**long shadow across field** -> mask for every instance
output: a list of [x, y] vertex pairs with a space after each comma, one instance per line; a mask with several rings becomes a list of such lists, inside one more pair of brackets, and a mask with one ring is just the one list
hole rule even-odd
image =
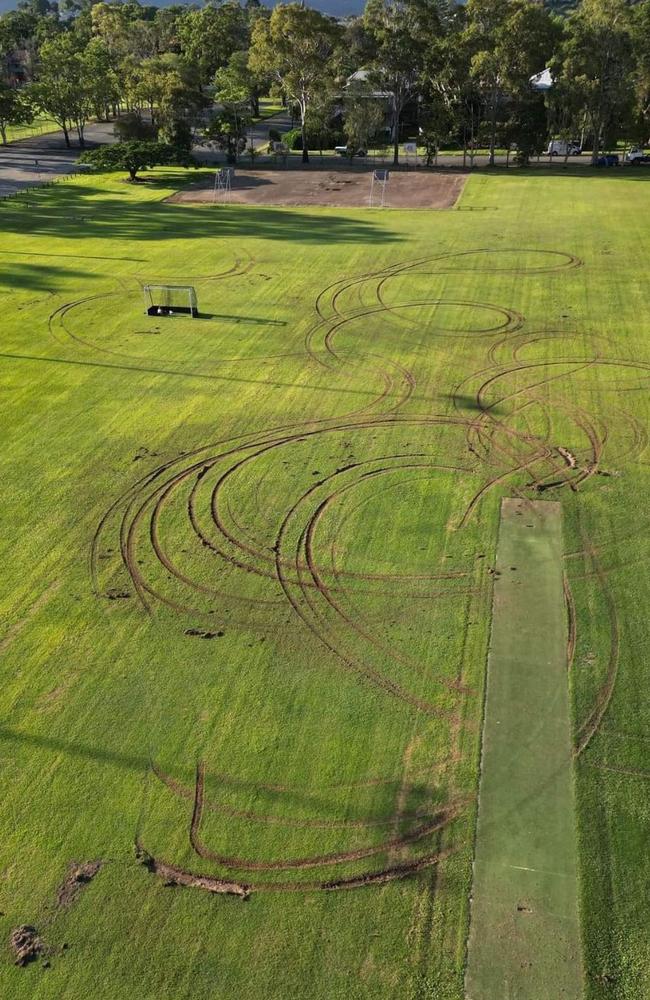
[[[136, 772], [143, 775], [152, 773], [152, 758], [150, 753], [130, 754], [108, 747], [17, 730], [0, 724], [0, 743], [23, 745], [52, 754], [69, 756], [82, 760]], [[336, 809], [325, 793], [339, 790], [339, 786], [334, 785], [330, 788], [290, 788], [282, 791], [265, 786], [256, 781], [232, 775], [218, 774], [218, 784], [229, 789], [253, 793], [264, 803], [264, 808], [271, 810], [276, 803], [286, 806], [289, 801], [294, 808], [311, 807], [326, 826], [329, 818], [336, 818]], [[431, 789], [429, 785], [416, 782], [406, 786], [412, 809], [430, 806], [433, 812], [436, 807], [431, 804]], [[179, 776], [188, 787], [192, 787], [195, 776], [195, 766], [183, 768], [180, 776], [175, 770], [174, 777], [177, 781]], [[386, 779], [385, 786], [395, 791], [401, 784], [400, 779]], [[371, 826], [382, 819], [371, 813], [364, 817]]]
[[148, 201], [129, 204], [128, 198], [113, 197], [93, 199], [103, 191], [88, 184], [75, 183], [65, 188], [39, 190], [28, 195], [29, 211], [23, 198], [0, 203], [0, 228], [4, 233], [86, 240], [95, 238], [141, 241], [205, 239], [209, 238], [262, 239], [305, 244], [368, 243], [393, 243], [403, 238], [368, 219], [352, 218], [331, 213], [325, 215], [282, 208], [257, 208], [225, 205], [193, 207]]

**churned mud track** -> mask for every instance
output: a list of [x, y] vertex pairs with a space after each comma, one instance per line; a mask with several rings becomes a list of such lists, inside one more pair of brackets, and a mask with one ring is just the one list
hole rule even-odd
[[260, 861], [221, 855], [213, 851], [202, 842], [200, 835], [200, 829], [203, 812], [204, 782], [205, 775], [204, 766], [201, 762], [197, 768], [194, 802], [189, 834], [190, 843], [194, 851], [201, 857], [223, 867], [245, 871], [279, 871], [300, 870], [354, 862], [380, 854], [387, 853], [396, 848], [414, 844], [442, 828], [459, 815], [470, 799], [450, 805], [442, 810], [428, 822], [407, 833], [392, 838], [382, 843], [346, 851], [304, 858]]
[[[343, 315], [338, 308], [339, 298], [352, 287], [373, 279], [383, 282], [386, 278], [409, 271], [433, 275], [445, 275], [479, 270], [483, 273], [507, 273], [519, 275], [549, 273], [579, 267], [584, 263], [578, 257], [560, 251], [492, 249], [479, 249], [464, 251], [452, 251], [437, 255], [420, 257], [390, 265], [378, 270], [340, 279], [332, 283], [320, 292], [315, 302], [315, 309], [320, 319], [326, 320], [332, 316]], [[438, 267], [431, 271], [416, 271], [421, 267], [455, 259], [468, 259], [470, 262], [477, 258], [486, 259], [505, 253], [519, 254], [528, 252], [561, 258], [561, 263], [542, 268], [491, 267], [478, 269], [471, 267], [452, 268]]]
[[255, 260], [249, 253], [241, 252], [246, 254], [236, 258], [231, 266], [223, 271], [206, 275], [181, 275], [175, 274], [171, 276], [153, 278], [149, 275], [144, 277], [138, 275], [134, 276], [142, 289], [146, 284], [176, 282], [185, 282], [189, 284], [196, 281], [217, 281], [243, 275], [249, 273], [255, 265]]
[[[164, 479], [161, 474], [178, 465], [179, 460], [168, 463], [144, 478], [128, 499], [121, 519], [120, 548], [122, 559], [136, 593], [146, 609], [150, 610], [150, 600], [157, 600], [183, 614], [200, 613], [193, 604], [169, 598], [147, 580], [138, 558], [138, 539], [146, 521], [149, 525], [148, 540], [152, 551], [169, 576], [188, 589], [214, 599], [221, 597], [259, 607], [278, 606], [278, 599], [227, 593], [221, 588], [195, 580], [181, 570], [166, 552], [159, 532], [161, 511], [178, 487], [195, 477], [188, 504], [189, 520], [203, 547], [222, 558], [230, 567], [268, 579], [269, 583], [280, 584], [291, 605], [304, 623], [347, 667], [355, 670], [388, 693], [424, 711], [439, 714], [430, 703], [413, 695], [360, 657], [345, 650], [347, 639], [324, 618], [306, 592], [310, 588], [322, 595], [338, 616], [339, 623], [386, 656], [421, 674], [422, 667], [411, 658], [397, 653], [346, 612], [334, 595], [335, 591], [346, 594], [345, 570], [341, 571], [336, 585], [327, 584], [318, 570], [313, 549], [313, 529], [323, 512], [332, 501], [353, 486], [354, 482], [339, 492], [335, 491], [318, 507], [311, 531], [303, 535], [296, 554], [286, 555], [283, 550], [284, 533], [292, 515], [331, 480], [344, 474], [364, 477], [364, 463], [351, 463], [319, 481], [299, 497], [277, 536], [273, 555], [261, 548], [257, 549], [233, 535], [223, 523], [218, 506], [219, 492], [232, 474], [248, 462], [292, 441], [302, 442], [311, 437], [328, 432], [347, 433], [354, 430], [376, 430], [378, 426], [460, 424], [464, 421], [447, 418], [421, 417], [417, 418], [395, 418], [331, 425], [325, 428], [308, 427], [294, 433], [263, 437], [261, 446], [248, 441], [223, 450], [215, 459], [208, 459], [204, 454]], [[216, 461], [225, 458], [230, 462], [212, 490], [211, 509], [213, 523], [220, 535], [240, 555], [234, 555], [205, 535], [199, 526], [195, 511], [196, 490]], [[365, 473], [365, 477], [414, 469], [435, 470], [431, 462], [413, 462], [411, 453], [372, 459], [375, 468]], [[356, 595], [371, 587], [371, 594], [391, 596], [390, 575], [355, 573]], [[399, 575], [398, 582], [418, 583], [418, 597], [432, 598], [438, 591], [424, 595], [420, 588], [423, 582], [440, 579], [440, 574], [419, 574], [413, 581], [408, 574]], [[297, 600], [292, 592], [297, 587], [302, 600]], [[380, 464], [387, 460], [394, 464], [386, 467]]]
[[451, 849], [429, 854], [414, 861], [346, 878], [328, 881], [294, 882], [277, 883], [267, 882], [243, 883], [221, 880], [209, 875], [196, 874], [169, 863], [159, 858], [155, 858], [146, 851], [141, 842], [136, 841], [136, 858], [148, 871], [157, 876], [168, 886], [181, 886], [219, 894], [235, 895], [245, 900], [253, 892], [289, 892], [334, 891], [357, 888], [386, 883], [411, 876], [443, 861], [454, 853]]
[[[372, 507], [374, 499], [385, 502], [390, 491], [398, 491], [415, 483], [431, 483], [433, 469], [427, 470], [426, 466], [423, 472], [407, 476], [400, 473], [397, 483], [378, 483], [376, 489], [370, 493], [366, 490], [363, 498], [354, 503], [346, 502], [344, 512], [338, 511], [336, 533], [331, 536], [327, 545], [327, 559], [319, 560], [320, 572], [334, 582], [326, 584], [330, 590], [339, 593], [354, 621], [368, 629], [376, 629], [385, 625], [386, 617], [385, 607], [377, 608], [374, 614], [369, 614], [367, 604], [358, 599], [365, 596], [365, 590], [353, 586], [355, 579], [363, 579], [366, 574], [357, 574], [341, 565], [342, 548], [339, 544], [339, 537], [351, 532], [350, 523], [365, 508]], [[474, 592], [474, 586], [467, 583], [473, 574], [468, 570], [451, 570], [433, 575], [427, 574], [392, 574], [369, 574], [372, 579], [391, 579], [394, 583], [402, 582], [402, 587], [394, 593], [400, 605], [405, 598], [411, 601], [453, 600]], [[415, 586], [420, 579], [433, 580], [446, 583], [444, 589], [422, 591]], [[436, 470], [464, 475], [475, 475], [477, 470], [456, 466], [440, 466], [434, 463]], [[450, 585], [459, 580], [460, 586]], [[329, 499], [334, 503], [337, 498], [333, 496]], [[403, 585], [410, 585], [407, 591]]]
[[[380, 288], [389, 277], [458, 257], [472, 259], [492, 252], [482, 250], [456, 254], [445, 254], [396, 263], [380, 270], [351, 278], [344, 278], [323, 290], [316, 301], [316, 311], [322, 323], [329, 316], [341, 318], [343, 322], [349, 321], [339, 309], [340, 296], [347, 290], [370, 280], [375, 282], [375, 294], [381, 296]], [[139, 572], [133, 556], [134, 527], [140, 523], [147, 505], [146, 498], [129, 524], [130, 510], [125, 511], [121, 533], [121, 546], [123, 559], [128, 566], [137, 595], [145, 607], [149, 608], [149, 598], [158, 599], [183, 612], [200, 610], [179, 601], [173, 601], [157, 592], [150, 593], [151, 588]], [[189, 576], [176, 567], [162, 546], [157, 533], [159, 511], [174, 488], [170, 488], [169, 492], [164, 491], [158, 499], [151, 532], [151, 543], [161, 564], [183, 587], [193, 587], [193, 582]], [[265, 573], [271, 563], [268, 553], [259, 550], [251, 552], [255, 565], [251, 565], [226, 552], [219, 546], [217, 554], [247, 572]], [[403, 387], [390, 409], [395, 410], [404, 404], [415, 388], [415, 378], [402, 366], [395, 364], [394, 371], [398, 372]], [[369, 405], [371, 409], [385, 402], [391, 395], [395, 385], [392, 375], [384, 370], [383, 375], [385, 384], [383, 392]], [[202, 589], [206, 596], [241, 599], [240, 595], [223, 594], [220, 590], [203, 584]], [[326, 343], [325, 348], [337, 362], [341, 361], [333, 351], [332, 340], [338, 324], [333, 328], [325, 332]], [[178, 474], [178, 485], [194, 474], [201, 477], [200, 469], [191, 468]], [[554, 254], [564, 259], [562, 266], [575, 266], [578, 262], [568, 255]], [[96, 579], [96, 547], [94, 544], [91, 559], [93, 575]], [[224, 275], [238, 273], [242, 268], [239, 261]], [[192, 513], [190, 519], [196, 533], [201, 534], [197, 520]], [[355, 311], [355, 315], [370, 315], [374, 310], [367, 310]], [[203, 536], [202, 543], [208, 547], [214, 543]], [[230, 542], [242, 548], [242, 537]], [[217, 527], [222, 530], [223, 524], [217, 515]], [[408, 308], [422, 303], [407, 303]], [[446, 269], [442, 267], [440, 273], [459, 268]], [[191, 507], [197, 490], [192, 493]], [[369, 408], [364, 407], [357, 413], [362, 413]], [[529, 267], [515, 271], [529, 271]], [[269, 448], [280, 442], [269, 443]], [[507, 325], [509, 313], [505, 311]], [[153, 492], [148, 501], [153, 502]], [[378, 312], [385, 307], [379, 305]]]
[[[360, 659], [349, 654], [341, 647], [326, 621], [321, 616], [308, 588], [302, 586], [299, 579], [299, 594], [295, 594], [289, 578], [285, 575], [284, 562], [280, 554], [283, 550], [286, 532], [303, 498], [300, 498], [288, 512], [280, 526], [275, 545], [276, 557], [276, 572], [290, 605], [306, 626], [329, 651], [334, 654], [340, 663], [386, 693], [425, 713], [440, 717], [442, 713], [431, 704], [411, 694], [371, 665]], [[300, 574], [299, 566], [296, 564], [296, 573]]]
[[136, 840], [136, 859], [147, 870], [161, 878], [168, 886], [180, 886], [198, 889], [216, 894], [235, 895], [245, 900], [250, 895], [251, 887], [242, 883], [218, 879], [212, 876], [195, 874], [163, 860], [154, 858], [144, 848], [140, 840]]
[[[222, 505], [220, 497], [232, 475], [242, 470], [247, 464], [276, 447], [305, 440], [304, 435], [296, 438], [283, 440], [250, 453], [228, 468], [221, 474], [212, 490], [210, 502], [212, 521], [223, 537], [245, 555], [253, 556], [254, 563], [235, 562], [238, 568], [274, 579], [276, 573], [260, 568], [260, 561], [268, 567], [275, 566], [275, 559], [268, 551], [263, 540], [249, 538], [247, 542], [236, 536], [228, 529], [221, 514]], [[360, 470], [383, 461], [396, 461], [398, 470], [419, 467], [435, 471], [439, 466], [426, 462], [413, 466], [407, 465], [407, 459], [421, 457], [416, 453], [406, 453], [402, 455], [381, 456], [361, 462], [353, 462], [320, 479], [304, 494], [303, 498], [320, 489], [337, 476]], [[193, 527], [203, 544], [225, 558], [230, 558], [207, 537], [198, 524], [196, 513], [196, 494], [200, 485], [200, 480], [198, 475], [188, 499], [188, 513]], [[382, 580], [386, 582], [392, 581], [437, 580], [444, 578], [438, 574], [402, 575], [354, 573], [354, 578], [368, 582]], [[375, 589], [361, 589], [357, 592], [385, 596], [390, 595], [391, 591]], [[330, 499], [338, 499], [351, 486], [347, 486], [331, 495]], [[347, 579], [351, 575], [345, 570], [341, 570], [339, 577]], [[336, 427], [337, 431], [351, 430], [351, 427]], [[361, 478], [368, 478], [369, 472], [361, 471]], [[304, 571], [305, 565], [298, 563], [298, 572]], [[302, 585], [304, 577], [293, 581]], [[291, 567], [291, 561], [287, 560], [287, 568]], [[456, 472], [466, 471], [453, 467]]]
[[568, 577], [565, 571], [563, 574], [563, 587], [567, 616], [567, 665], [569, 670], [572, 669], [575, 653], [577, 633], [575, 604]]
[[620, 648], [620, 635], [616, 605], [610, 590], [606, 575], [602, 568], [594, 551], [589, 545], [587, 540], [583, 539], [590, 560], [599, 582], [609, 621], [610, 637], [610, 648], [605, 678], [597, 694], [595, 702], [589, 713], [576, 730], [575, 756], [579, 756], [587, 747], [599, 728], [610, 704], [617, 678]]
[[[508, 421], [521, 414], [523, 408], [529, 403], [522, 403], [509, 410], [507, 417], [500, 419], [494, 411], [506, 404], [535, 392], [534, 399], [542, 408], [546, 408], [536, 394], [540, 387], [547, 387], [550, 383], [573, 376], [577, 372], [601, 363], [601, 358], [537, 362], [484, 370], [490, 376], [482, 381], [475, 393], [476, 406], [481, 415], [477, 422], [479, 426], [487, 421], [493, 426], [490, 432], [489, 447], [503, 449], [504, 445], [497, 442], [495, 433], [517, 440], [531, 451], [531, 458], [526, 464], [529, 468], [541, 460], [551, 466], [552, 471], [544, 476], [535, 475], [532, 480], [535, 488], [542, 491], [567, 485], [574, 490], [582, 483], [598, 472], [603, 449], [607, 438], [607, 427], [597, 430], [595, 423], [584, 411], [575, 406], [570, 407], [563, 403], [556, 404], [556, 408], [564, 412], [585, 435], [589, 442], [591, 450], [590, 458], [578, 468], [578, 463], [567, 463], [564, 459], [558, 464], [558, 456], [562, 459], [562, 447], [557, 444], [551, 445], [547, 435], [543, 440], [537, 436], [516, 431], [508, 426]], [[537, 379], [489, 401], [486, 395], [492, 387], [502, 379], [524, 372], [556, 365], [569, 366], [567, 371], [549, 374], [543, 379]], [[477, 376], [471, 376], [456, 387], [453, 394], [455, 409], [461, 409], [461, 390]], [[476, 444], [485, 444], [480, 432], [475, 445], [469, 438], [469, 445], [472, 451], [477, 452]], [[521, 471], [521, 466], [511, 471]], [[534, 448], [539, 450], [532, 454]]]
[[[358, 617], [353, 618], [348, 615], [335, 595], [337, 589], [327, 584], [315, 557], [314, 548], [315, 533], [321, 519], [333, 502], [338, 500], [357, 485], [356, 481], [330, 493], [320, 502], [307, 522], [300, 539], [300, 546], [304, 551], [307, 564], [314, 585], [340, 617], [363, 638], [385, 655], [419, 673], [422, 673], [423, 665], [409, 657], [400, 655], [379, 640], [373, 632], [363, 628]], [[364, 483], [376, 477], [394, 473], [396, 469], [391, 466], [385, 467], [381, 467], [363, 472], [362, 476]], [[433, 474], [439, 467], [434, 464], [427, 462], [399, 464], [397, 470], [426, 469]], [[449, 686], [456, 686], [449, 682], [437, 677], [434, 682]], [[411, 456], [396, 456], [397, 459], [404, 459]], [[300, 573], [300, 565], [297, 557], [296, 564]], [[336, 473], [328, 479], [334, 480]], [[310, 490], [304, 497], [309, 497]], [[358, 463], [362, 466], [369, 463]], [[464, 694], [470, 693], [465, 689]], [[379, 462], [385, 461], [380, 458]]]
[[[370, 431], [395, 425], [395, 420], [387, 420], [335, 423], [325, 427], [304, 426], [300, 431], [274, 436], [272, 431], [260, 437], [260, 443], [243, 441], [210, 457], [202, 449], [164, 464], [137, 482], [128, 494], [112, 505], [99, 527], [93, 551], [93, 576], [96, 572], [98, 541], [107, 519], [124, 503], [122, 539], [122, 553], [124, 561], [133, 573], [134, 585], [141, 589], [147, 590], [134, 557], [134, 536], [150, 506], [152, 507], [150, 537], [154, 550], [167, 571], [189, 585], [193, 582], [179, 571], [166, 555], [158, 537], [158, 524], [161, 510], [176, 488], [195, 477], [188, 503], [188, 516], [193, 529], [203, 546], [211, 549], [240, 569], [273, 579], [275, 575], [270, 568], [275, 561], [261, 542], [259, 549], [234, 536], [223, 523], [218, 504], [219, 493], [230, 477], [247, 463], [272, 450], [293, 443], [301, 443], [315, 436], [331, 432]], [[211, 506], [213, 521], [223, 539], [235, 547], [240, 556], [235, 557], [214, 543], [213, 539], [207, 537], [197, 522], [195, 504], [196, 493], [207, 473], [216, 466], [216, 462], [235, 459], [220, 476], [212, 492]], [[454, 423], [462, 425], [464, 421], [445, 418], [415, 418], [409, 423]], [[164, 479], [165, 473], [200, 452], [203, 456]], [[437, 579], [438, 574], [429, 574], [419, 579]], [[378, 574], [369, 574], [368, 579], [381, 579]], [[253, 556], [253, 562], [244, 562], [245, 556]], [[359, 579], [364, 574], [355, 574]]]
[[[127, 545], [127, 538], [132, 520], [132, 511], [139, 500], [143, 509], [167, 487], [168, 481], [162, 478], [180, 464], [181, 471], [173, 473], [172, 479], [179, 482], [194, 474], [200, 474], [202, 469], [221, 459], [238, 454], [248, 441], [258, 444], [265, 441], [273, 443], [304, 436], [305, 429], [313, 429], [323, 425], [331, 426], [333, 421], [327, 419], [304, 424], [290, 424], [262, 434], [254, 432], [244, 435], [237, 435], [200, 447], [169, 460], [140, 478], [123, 494], [112, 503], [101, 520], [94, 534], [91, 545], [90, 568], [95, 592], [99, 597], [101, 590], [98, 579], [99, 553], [102, 538], [112, 517], [122, 510], [120, 535], [122, 560], [130, 565], [130, 558]], [[300, 434], [281, 434], [301, 427]], [[145, 607], [149, 607], [146, 599], [142, 593], [141, 598]], [[138, 579], [139, 571], [134, 564], [132, 568]], [[188, 466], [184, 463], [197, 459]], [[141, 510], [139, 520], [144, 515]]]

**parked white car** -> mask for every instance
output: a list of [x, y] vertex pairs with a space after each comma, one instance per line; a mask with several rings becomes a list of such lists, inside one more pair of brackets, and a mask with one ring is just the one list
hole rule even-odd
[[650, 157], [645, 152], [643, 148], [639, 147], [633, 147], [625, 154], [625, 160], [630, 163], [635, 164], [646, 163], [650, 161]]
[[581, 155], [582, 149], [579, 143], [574, 141], [556, 140], [551, 140], [546, 151], [546, 155], [553, 156], [570, 156]]

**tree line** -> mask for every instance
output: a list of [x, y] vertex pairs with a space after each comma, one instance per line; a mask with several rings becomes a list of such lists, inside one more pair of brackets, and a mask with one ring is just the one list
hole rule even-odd
[[[351, 149], [392, 144], [395, 163], [403, 139], [416, 140], [431, 162], [440, 147], [455, 146], [472, 162], [476, 147], [487, 147], [491, 164], [497, 148], [514, 149], [517, 160], [524, 164], [545, 148], [550, 137], [580, 141], [596, 158], [622, 138], [643, 145], [650, 137], [650, 0], [631, 5], [625, 0], [584, 0], [565, 17], [532, 0], [470, 0], [462, 7], [448, 0], [368, 0], [361, 16], [338, 20], [298, 3], [281, 4], [269, 11], [256, 0], [231, 0], [156, 8], [133, 2], [22, 0], [18, 9], [0, 16], [0, 136], [5, 143], [10, 126], [30, 123], [39, 114], [46, 115], [83, 146], [87, 121], [117, 117], [121, 139], [154, 142], [188, 152], [198, 134], [235, 157], [245, 144], [249, 124], [258, 113], [260, 96], [271, 94], [291, 109], [300, 125], [299, 143], [306, 161], [312, 149], [342, 138]], [[548, 68], [552, 84], [547, 90], [535, 89], [530, 78]]]

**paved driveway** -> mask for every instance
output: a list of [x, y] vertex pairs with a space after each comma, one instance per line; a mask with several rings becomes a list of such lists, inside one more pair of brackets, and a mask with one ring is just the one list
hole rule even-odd
[[[12, 143], [6, 146], [0, 146], [0, 198], [73, 172], [77, 169], [76, 162], [80, 152], [78, 143], [74, 141], [72, 149], [66, 148], [62, 132], [58, 131]], [[86, 141], [89, 146], [115, 141], [113, 134], [113, 122], [89, 124], [86, 128]]]

